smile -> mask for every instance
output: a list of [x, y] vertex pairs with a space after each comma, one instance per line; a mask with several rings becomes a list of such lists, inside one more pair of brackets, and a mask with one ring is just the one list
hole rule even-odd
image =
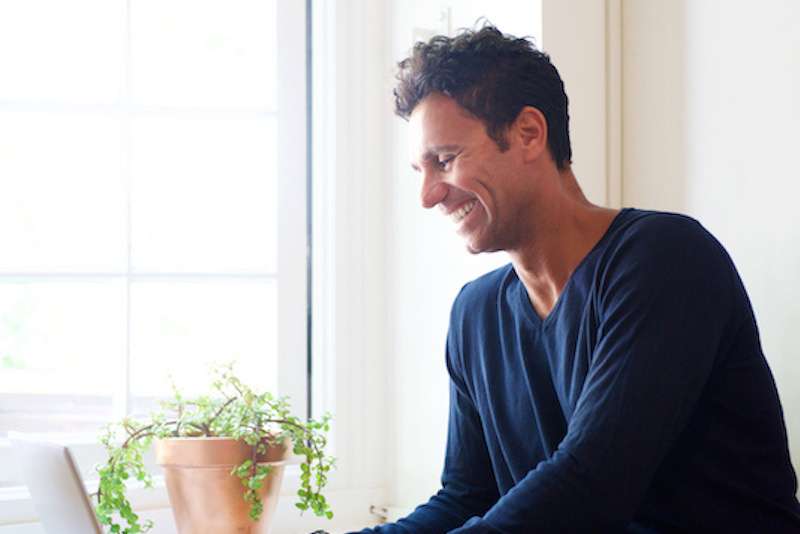
[[477, 200], [471, 200], [450, 214], [450, 216], [455, 223], [457, 223], [464, 219], [472, 210], [475, 206], [477, 204]]

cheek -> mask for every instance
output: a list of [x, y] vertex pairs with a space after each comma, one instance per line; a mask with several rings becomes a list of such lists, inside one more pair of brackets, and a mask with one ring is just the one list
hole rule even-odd
[[498, 200], [504, 196], [502, 176], [497, 173], [497, 169], [491, 169], [484, 166], [472, 169], [471, 180], [471, 189], [483, 202], [486, 206], [488, 210], [491, 210]]
[[468, 166], [462, 165], [452, 167], [449, 173], [445, 176], [443, 181], [451, 186], [459, 198], [465, 194], [474, 194], [477, 187], [477, 182], [476, 175], [473, 169]]

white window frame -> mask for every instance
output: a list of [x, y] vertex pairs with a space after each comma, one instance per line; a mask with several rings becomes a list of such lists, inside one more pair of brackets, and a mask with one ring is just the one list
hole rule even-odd
[[[306, 224], [308, 167], [307, 104], [307, 2], [277, 0], [278, 77], [281, 81], [278, 91], [278, 175], [279, 179], [278, 226], [278, 245], [279, 337], [278, 346], [279, 368], [278, 385], [280, 393], [291, 397], [293, 412], [302, 418], [308, 414], [308, 372], [308, 295], [307, 262], [309, 247]], [[0, 534], [25, 528], [35, 532], [36, 514], [25, 486], [0, 487]], [[96, 435], [76, 434], [61, 434], [60, 438], [90, 465], [101, 462], [105, 457]], [[164, 487], [157, 479], [156, 488], [148, 491], [134, 491], [131, 497], [136, 509], [152, 510], [169, 507]], [[124, 392], [113, 399], [113, 414], [116, 418], [128, 413], [130, 405], [129, 354], [126, 353], [122, 372], [117, 378], [117, 389]], [[299, 468], [290, 465], [285, 474], [281, 492], [284, 502], [292, 503], [299, 485]], [[16, 469], [8, 439], [0, 439], [0, 484]], [[292, 505], [283, 515], [296, 515], [297, 510]], [[321, 413], [326, 410], [319, 405], [314, 412]], [[65, 278], [62, 273], [52, 277]]]

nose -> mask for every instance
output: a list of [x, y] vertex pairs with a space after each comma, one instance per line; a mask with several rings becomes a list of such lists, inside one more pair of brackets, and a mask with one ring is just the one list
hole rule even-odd
[[421, 203], [424, 208], [428, 209], [434, 207], [446, 198], [448, 191], [447, 185], [443, 183], [435, 173], [425, 170], [423, 173], [423, 180], [421, 192]]

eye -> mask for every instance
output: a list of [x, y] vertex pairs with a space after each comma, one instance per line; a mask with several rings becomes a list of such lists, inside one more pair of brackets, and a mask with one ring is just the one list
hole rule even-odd
[[447, 170], [452, 162], [456, 156], [454, 155], [446, 155], [444, 156], [439, 156], [436, 161], [437, 165], [440, 169]]

